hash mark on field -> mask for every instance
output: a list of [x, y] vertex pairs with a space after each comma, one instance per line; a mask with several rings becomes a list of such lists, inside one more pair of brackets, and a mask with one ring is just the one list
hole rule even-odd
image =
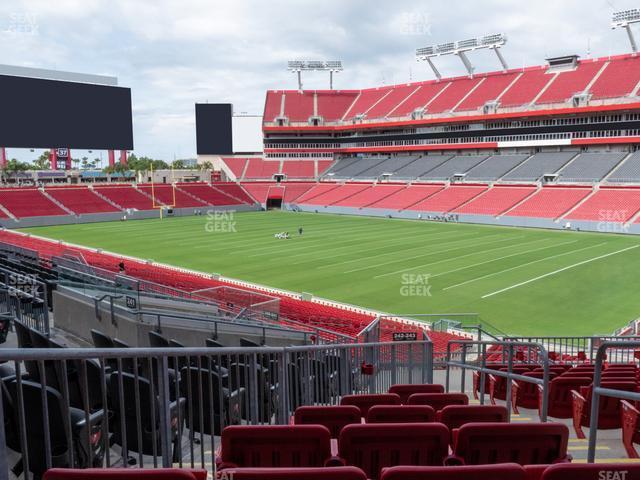
[[[603, 242], [603, 243], [592, 245], [578, 249], [546, 257], [509, 268], [478, 277], [444, 288], [443, 291], [465, 285], [470, 283], [497, 275], [540, 262], [576, 253], [593, 248], [595, 248], [606, 244], [608, 242]], [[577, 241], [566, 242], [548, 247], [547, 248], [559, 247], [560, 246], [578, 242]]]
[[501, 293], [536, 281], [562, 272], [588, 263], [612, 256], [621, 253], [640, 247], [640, 245], [636, 245], [606, 254], [583, 261], [577, 263], [533, 278], [490, 293], [483, 296], [480, 298], [484, 299]]

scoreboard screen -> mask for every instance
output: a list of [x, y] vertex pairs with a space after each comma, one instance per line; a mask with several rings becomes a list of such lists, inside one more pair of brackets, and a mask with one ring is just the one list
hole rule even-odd
[[0, 146], [14, 148], [44, 148], [61, 147], [83, 149], [100, 149], [133, 150], [133, 142], [131, 90], [123, 87], [7, 75], [0, 75]]

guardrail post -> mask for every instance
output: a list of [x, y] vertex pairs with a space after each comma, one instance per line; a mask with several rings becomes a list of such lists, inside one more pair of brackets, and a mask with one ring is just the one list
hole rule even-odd
[[446, 357], [446, 361], [445, 382], [445, 388], [446, 392], [450, 392], [450, 371], [451, 365], [450, 367], [451, 355], [451, 342], [450, 340], [447, 344]]
[[[465, 368], [461, 368], [461, 391], [463, 394], [466, 390], [466, 370]], [[466, 347], [464, 344], [462, 349], [461, 356], [461, 363], [466, 366]]]
[[[0, 480], [8, 480], [9, 476], [9, 469], [8, 465], [6, 452], [7, 452], [5, 427], [4, 428], [5, 421], [0, 427], [0, 452], [3, 454], [0, 454]], [[3, 397], [5, 396], [0, 396], [0, 418], [4, 418], [4, 412]]]
[[157, 371], [160, 417], [161, 450], [163, 467], [168, 468], [172, 467], [171, 442], [171, 417], [170, 406], [171, 402], [169, 390], [168, 365], [168, 361], [166, 356], [161, 356], [156, 359], [157, 367]]
[[278, 397], [279, 399], [277, 423], [282, 424], [288, 424], [289, 412], [289, 366], [288, 362], [289, 358], [288, 352], [286, 347], [284, 347], [281, 352], [277, 353], [276, 358], [281, 355], [280, 361], [278, 361], [279, 371], [279, 393]]
[[434, 369], [434, 349], [433, 344], [430, 340], [424, 344], [423, 353], [426, 362], [423, 362], [423, 378], [422, 383], [433, 383]]
[[485, 400], [485, 391], [486, 375], [485, 371], [486, 365], [486, 344], [482, 344], [481, 347], [482, 352], [481, 363], [481, 370], [479, 375], [480, 387], [480, 404], [484, 406]]
[[593, 385], [592, 386], [591, 408], [590, 415], [590, 427], [587, 462], [590, 463], [594, 463], [597, 440], [598, 419], [600, 394], [599, 390], [601, 382], [602, 364], [603, 356], [606, 351], [606, 347], [602, 348], [599, 348], [596, 357]]
[[511, 419], [512, 405], [511, 391], [512, 393], [512, 380], [510, 375], [513, 373], [513, 344], [509, 342], [508, 349], [508, 372], [506, 388], [506, 396], [507, 418], [509, 423]]

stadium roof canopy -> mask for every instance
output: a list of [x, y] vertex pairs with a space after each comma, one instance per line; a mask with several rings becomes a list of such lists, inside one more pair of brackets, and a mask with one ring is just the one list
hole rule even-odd
[[6, 75], [33, 78], [84, 83], [111, 86], [118, 86], [118, 81], [117, 77], [100, 75], [79, 73], [63, 71], [35, 68], [0, 64], [0, 75]]

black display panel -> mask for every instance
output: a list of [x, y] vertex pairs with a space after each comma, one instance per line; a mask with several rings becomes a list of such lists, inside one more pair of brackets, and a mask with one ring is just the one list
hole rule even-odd
[[232, 104], [195, 104], [196, 122], [196, 130], [197, 154], [202, 155], [212, 154], [217, 155], [227, 155], [233, 153], [232, 127]]
[[129, 88], [30, 78], [4, 75], [0, 75], [0, 146], [18, 148], [42, 148], [65, 147], [73, 149], [99, 149], [132, 150], [134, 146], [132, 124], [131, 92]]

